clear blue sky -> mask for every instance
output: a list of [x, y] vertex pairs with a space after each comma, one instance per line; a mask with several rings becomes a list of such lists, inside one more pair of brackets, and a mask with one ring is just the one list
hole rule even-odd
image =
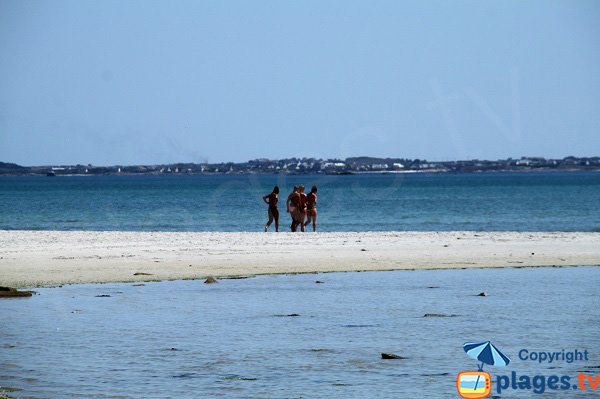
[[28, 165], [69, 163], [120, 164], [239, 161], [257, 158], [303, 157], [392, 156], [438, 160], [477, 158], [493, 159], [526, 155], [551, 157], [600, 155], [600, 1], [250, 1], [84, 1], [44, 1], [0, 0], [0, 160]]

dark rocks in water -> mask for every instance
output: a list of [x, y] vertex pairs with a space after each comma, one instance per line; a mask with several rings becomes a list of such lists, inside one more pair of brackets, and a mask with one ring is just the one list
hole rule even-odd
[[485, 292], [480, 292], [477, 296], [485, 297], [489, 295]]
[[230, 380], [249, 381], [257, 381], [258, 379], [259, 378], [251, 377], [245, 377], [235, 374], [228, 374], [223, 377], [224, 380]]
[[341, 327], [348, 328], [364, 328], [377, 327], [380, 325], [374, 324], [346, 324], [348, 325], [344, 325]]
[[211, 284], [218, 283], [217, 279], [216, 278], [212, 276], [208, 276], [204, 282], [206, 284]]
[[431, 289], [441, 288], [438, 286], [429, 286], [426, 288]]
[[325, 283], [322, 281], [319, 280], [315, 281], [315, 283], [320, 284]]
[[276, 317], [298, 317], [301, 315], [296, 313], [290, 313], [292, 314], [288, 314], [286, 315], [282, 314], [274, 315]]
[[434, 313], [427, 313], [422, 317], [454, 317], [457, 315], [450, 315]]
[[171, 377], [176, 378], [192, 378], [197, 376], [197, 374], [192, 372], [193, 373], [185, 373], [177, 375], [174, 375]]
[[132, 275], [137, 276], [150, 276], [154, 274], [149, 273], [141, 272], [137, 272]]
[[406, 359], [406, 357], [405, 357], [391, 353], [381, 353], [381, 358], [384, 359]]
[[145, 284], [134, 284], [131, 286], [137, 287], [141, 286], [145, 286]]
[[0, 298], [7, 297], [31, 297], [33, 292], [29, 291], [19, 291], [15, 288], [10, 287], [6, 287], [0, 286]]
[[99, 295], [94, 296], [96, 297], [111, 297], [111, 295], [103, 294]]
[[2, 392], [18, 392], [23, 390], [22, 388], [18, 388], [14, 387], [2, 386], [4, 387], [1, 387]]
[[[0, 388], [0, 392], [7, 393], [18, 392], [23, 390], [20, 388], [4, 386], [3, 386], [1, 387]], [[1, 393], [0, 394], [0, 399], [16, 399], [11, 396], [5, 395]]]

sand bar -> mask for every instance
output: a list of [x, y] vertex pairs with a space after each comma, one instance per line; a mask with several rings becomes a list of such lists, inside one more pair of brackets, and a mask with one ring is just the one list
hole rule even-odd
[[0, 230], [0, 285], [19, 287], [31, 287], [70, 283], [125, 282], [174, 279], [201, 278], [208, 276], [244, 276], [262, 274], [410, 269], [600, 265], [600, 233], [537, 232], [533, 233], [499, 232], [398, 232], [328, 233], [218, 233], [156, 232], [10, 231]]

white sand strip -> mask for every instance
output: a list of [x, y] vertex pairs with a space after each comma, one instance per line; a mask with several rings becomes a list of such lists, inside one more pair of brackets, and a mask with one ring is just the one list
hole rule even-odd
[[[600, 234], [547, 232], [526, 233], [504, 232], [377, 232], [355, 233], [193, 233], [13, 231], [0, 231], [0, 285], [22, 287], [76, 283], [134, 281], [197, 278], [208, 276], [238, 276], [262, 274], [373, 270], [459, 268], [600, 265]], [[151, 274], [134, 276], [134, 272]]]

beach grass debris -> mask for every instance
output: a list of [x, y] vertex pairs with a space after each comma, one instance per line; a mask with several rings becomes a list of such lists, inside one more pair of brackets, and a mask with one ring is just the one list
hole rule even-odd
[[208, 276], [204, 282], [204, 284], [213, 284], [218, 283], [218, 281], [215, 277], [211, 276]]
[[142, 272], [137, 272], [132, 275], [137, 276], [151, 276], [154, 274]]

